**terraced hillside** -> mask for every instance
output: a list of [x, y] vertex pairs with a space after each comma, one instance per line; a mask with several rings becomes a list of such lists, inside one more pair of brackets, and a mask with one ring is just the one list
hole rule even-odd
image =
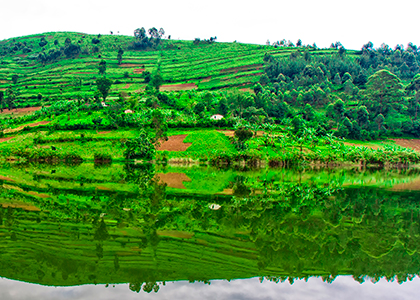
[[[142, 90], [146, 85], [142, 73], [146, 71], [152, 73], [159, 69], [164, 81], [161, 91], [173, 91], [194, 89], [207, 90], [227, 88], [247, 89], [260, 79], [263, 69], [263, 58], [266, 52], [274, 56], [290, 55], [297, 48], [276, 48], [268, 46], [234, 43], [205, 43], [195, 44], [191, 41], [163, 40], [155, 50], [134, 51], [132, 45], [135, 37], [114, 35], [98, 36], [79, 33], [51, 32], [46, 34], [28, 36], [0, 41], [0, 91], [12, 86], [18, 97], [16, 103], [18, 107], [41, 105], [41, 93], [43, 101], [61, 98], [70, 99], [87, 96], [92, 97], [95, 90], [95, 81], [98, 76], [98, 67], [101, 60], [106, 60], [106, 76], [114, 81], [110, 97], [115, 97], [121, 90], [130, 93]], [[79, 47], [80, 51], [75, 56], [70, 50], [57, 58], [57, 52], [74, 46]], [[330, 54], [337, 50], [329, 50], [310, 49], [315, 54]], [[124, 51], [121, 64], [118, 64], [117, 54], [120, 48]], [[15, 83], [13, 81], [13, 75], [17, 75]]]

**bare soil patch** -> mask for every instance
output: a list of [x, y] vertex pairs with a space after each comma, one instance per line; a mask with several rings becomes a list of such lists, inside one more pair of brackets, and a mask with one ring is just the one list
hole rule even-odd
[[416, 191], [420, 190], [420, 178], [417, 178], [411, 182], [399, 184], [395, 185], [391, 190], [396, 191], [411, 190], [409, 191], [416, 190]]
[[[0, 138], [0, 143], [3, 142], [13, 139], [15, 137], [8, 137], [4, 138]], [[1, 175], [0, 178], [1, 180]]]
[[94, 72], [73, 72], [70, 74], [83, 74], [81, 75], [85, 74], [87, 75], [94, 74], [98, 74]]
[[[232, 130], [217, 130], [217, 131], [222, 133], [229, 137], [234, 137], [234, 131]], [[265, 131], [257, 131], [257, 136], [263, 136], [264, 132]]]
[[4, 208], [10, 207], [15, 208], [22, 208], [23, 210], [30, 211], [39, 211], [41, 210], [37, 207], [26, 203], [4, 203], [0, 205]]
[[123, 63], [118, 66], [125, 68], [123, 67], [141, 67], [144, 65], [140, 64], [127, 63]]
[[127, 84], [122, 88], [126, 89], [130, 88], [131, 84]]
[[391, 139], [398, 145], [407, 148], [412, 149], [418, 152], [420, 152], [420, 139]]
[[194, 235], [194, 233], [185, 232], [181, 231], [169, 230], [160, 231], [161, 230], [157, 231], [157, 235], [162, 236], [172, 237], [179, 238], [191, 239]]
[[16, 56], [23, 58], [24, 58], [28, 56], [27, 54], [20, 54]]
[[184, 182], [191, 182], [191, 180], [186, 174], [182, 173], [161, 173], [157, 174], [159, 181], [160, 181], [164, 183], [169, 187], [180, 189], [186, 189], [186, 188], [183, 183]]
[[256, 73], [248, 74], [244, 74], [236, 76], [235, 75], [235, 79], [242, 78], [242, 77], [246, 77], [257, 76], [263, 74], [263, 72], [260, 72]]
[[168, 85], [163, 85], [161, 86], [161, 90], [166, 91], [181, 91], [186, 90], [197, 89], [197, 85], [194, 83], [186, 83], [186, 84]]
[[224, 69], [223, 68], [220, 72], [220, 74], [234, 74], [239, 72], [240, 71], [258, 70], [262, 68], [263, 66], [263, 64], [255, 64], [251, 65], [248, 65], [236, 67]]
[[250, 88], [244, 88], [240, 89], [240, 91], [252, 93], [255, 92]]
[[0, 180], [4, 181], [8, 181], [13, 182], [16, 181], [7, 177], [3, 176], [0, 175]]
[[25, 127], [34, 127], [42, 125], [46, 125], [50, 123], [49, 121], [40, 121], [42, 122], [38, 122], [30, 124], [23, 125], [19, 127], [13, 129], [9, 129], [4, 131], [6, 133], [16, 132], [21, 130]]
[[8, 83], [8, 81], [6, 80], [0, 80], [0, 83]]
[[191, 143], [185, 143], [183, 142], [184, 140], [187, 136], [187, 134], [183, 135], [176, 135], [168, 137], [168, 140], [163, 142], [158, 149], [158, 150], [163, 151], [163, 150], [170, 151], [185, 151], [193, 144]]
[[102, 131], [100, 132], [96, 133], [98, 134], [107, 134], [112, 132], [110, 131]]
[[10, 110], [3, 110], [3, 112], [0, 112], [0, 114], [9, 114], [13, 113], [16, 114], [20, 114], [32, 112], [37, 111], [42, 109], [42, 107], [40, 106], [38, 107], [33, 107], [19, 108], [13, 109], [9, 111]]
[[344, 142], [344, 145], [349, 146], [364, 147], [376, 150], [380, 147], [373, 145], [363, 145], [359, 144], [351, 143]]
[[135, 69], [132, 71], [136, 74], [140, 74], [144, 72], [146, 70], [143, 68], [139, 69]]
[[211, 76], [204, 78], [201, 80], [201, 83], [205, 83], [210, 81], [211, 80]]

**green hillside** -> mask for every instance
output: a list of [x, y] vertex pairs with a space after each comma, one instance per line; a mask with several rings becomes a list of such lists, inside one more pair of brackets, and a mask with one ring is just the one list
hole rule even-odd
[[[145, 88], [145, 84], [141, 74], [145, 71], [153, 73], [159, 67], [165, 81], [163, 90], [179, 90], [196, 88], [202, 90], [217, 89], [229, 87], [239, 87], [243, 88], [252, 87], [254, 83], [258, 81], [263, 72], [262, 63], [263, 56], [267, 52], [273, 55], [288, 55], [292, 49], [286, 49], [278, 50], [272, 47], [248, 44], [230, 43], [218, 43], [194, 45], [192, 41], [181, 41], [163, 40], [157, 49], [136, 51], [130, 50], [135, 37], [107, 35], [99, 37], [80, 33], [70, 33], [53, 32], [40, 35], [22, 37], [1, 41], [0, 46], [1, 63], [0, 74], [0, 89], [4, 90], [11, 85], [17, 92], [19, 96], [18, 106], [33, 98], [32, 104], [36, 103], [35, 99], [39, 93], [52, 99], [62, 98], [73, 99], [77, 94], [93, 93], [95, 89], [95, 79], [99, 77], [98, 72], [98, 65], [103, 58], [107, 64], [106, 76], [114, 81], [112, 96], [116, 96], [118, 91], [135, 92]], [[74, 56], [64, 56], [45, 62], [40, 61], [39, 57], [40, 53], [50, 53], [63, 47], [67, 38], [73, 43], [80, 46], [80, 53]], [[122, 64], [118, 64], [117, 55], [120, 48], [124, 49]], [[19, 76], [17, 84], [13, 84], [12, 78], [13, 74]], [[42, 47], [38, 44], [43, 38], [48, 43]], [[188, 86], [176, 86], [185, 83], [195, 84]], [[92, 44], [93, 39], [99, 40], [99, 44]], [[81, 80], [81, 85], [77, 86], [77, 80]]]

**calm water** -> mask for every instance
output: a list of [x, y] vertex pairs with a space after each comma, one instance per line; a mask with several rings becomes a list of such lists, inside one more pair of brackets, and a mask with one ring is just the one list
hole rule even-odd
[[198, 166], [106, 165], [83, 164], [77, 166], [55, 165], [4, 165], [0, 173], [0, 299], [132, 299], [140, 297], [144, 299], [322, 299], [329, 298], [352, 299], [414, 299], [419, 287], [420, 251], [420, 173], [417, 169], [401, 170], [370, 170], [348, 169], [318, 170], [307, 169], [221, 170]]

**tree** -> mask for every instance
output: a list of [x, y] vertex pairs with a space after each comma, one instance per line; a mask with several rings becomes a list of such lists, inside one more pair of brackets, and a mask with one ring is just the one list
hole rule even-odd
[[16, 95], [14, 91], [10, 88], [9, 87], [6, 91], [6, 97], [7, 95], [6, 101], [9, 110], [13, 109], [15, 105]]
[[98, 71], [100, 75], [104, 75], [106, 72], [106, 61], [102, 59], [100, 63], [99, 62]]
[[151, 125], [154, 130], [155, 134], [155, 136], [152, 141], [157, 148], [160, 144], [160, 140], [167, 141], [168, 139], [167, 134], [168, 126], [164, 116], [161, 110], [157, 109], [155, 109], [152, 114], [152, 121]]
[[4, 95], [4, 92], [2, 91], [0, 91], [0, 111], [3, 112]]
[[15, 74], [12, 76], [12, 80], [13, 84], [16, 84], [18, 81], [19, 76]]
[[366, 84], [366, 98], [363, 104], [367, 107], [369, 111], [375, 115], [379, 114], [383, 114], [385, 116], [393, 109], [397, 110], [398, 104], [402, 103], [403, 97], [403, 86], [400, 79], [396, 75], [392, 73], [387, 70], [380, 70], [370, 76]]
[[199, 114], [203, 112], [205, 108], [205, 105], [201, 102], [199, 103], [198, 103], [194, 106], [194, 110], [193, 108], [195, 114]]
[[152, 78], [150, 82], [150, 85], [156, 89], [158, 92], [160, 87], [164, 81], [163, 78], [160, 73], [156, 73]]
[[112, 85], [112, 81], [111, 80], [104, 77], [100, 78], [99, 77], [96, 81], [97, 89], [99, 91], [103, 98], [103, 101], [105, 101], [110, 89]]
[[383, 115], [381, 114], [380, 114], [375, 118], [375, 122], [378, 126], [378, 130], [379, 132], [383, 124], [385, 119]]
[[122, 56], [124, 53], [124, 51], [120, 48], [117, 55], [118, 65], [120, 65], [122, 61]]
[[156, 149], [151, 139], [143, 129], [139, 134], [139, 136], [134, 139], [130, 139], [125, 142], [125, 148], [124, 155], [126, 159], [144, 159], [148, 160], [152, 159], [156, 152]]

